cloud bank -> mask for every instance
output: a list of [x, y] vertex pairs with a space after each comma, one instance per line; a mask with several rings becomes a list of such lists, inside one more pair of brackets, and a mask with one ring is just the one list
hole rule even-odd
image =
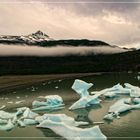
[[0, 45], [0, 56], [53, 56], [58, 56], [75, 55], [81, 55], [98, 54], [110, 54], [123, 52], [127, 51], [117, 47], [115, 48], [105, 46], [91, 47], [84, 46], [80, 47], [71, 47], [61, 46], [45, 48], [43, 47], [31, 46], [33, 47], [27, 46], [11, 45]]

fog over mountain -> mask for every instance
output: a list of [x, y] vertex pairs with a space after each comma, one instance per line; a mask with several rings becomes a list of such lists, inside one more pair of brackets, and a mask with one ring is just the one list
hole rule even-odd
[[59, 46], [47, 48], [45, 47], [30, 46], [16, 45], [2, 45], [1, 43], [0, 48], [0, 56], [58, 56], [75, 55], [81, 55], [98, 54], [110, 54], [124, 52], [128, 51], [117, 47], [115, 48], [108, 46], [89, 47], [85, 46], [80, 47], [75, 47]]

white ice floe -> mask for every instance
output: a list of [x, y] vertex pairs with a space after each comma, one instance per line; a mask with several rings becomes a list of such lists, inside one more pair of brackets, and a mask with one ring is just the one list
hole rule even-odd
[[39, 116], [34, 119], [40, 123], [44, 121], [45, 120], [50, 120], [56, 122], [63, 122], [68, 125], [72, 126], [87, 125], [88, 123], [89, 122], [84, 122], [80, 121], [78, 122], [74, 120], [75, 119], [64, 114], [44, 114], [43, 116]]
[[134, 98], [133, 101], [135, 104], [140, 104], [140, 98]]
[[8, 120], [4, 119], [0, 119], [0, 124], [7, 124], [8, 122]]
[[73, 126], [68, 125], [63, 122], [56, 122], [49, 120], [44, 120], [44, 121], [40, 123], [37, 127], [42, 128], [48, 128], [55, 132], [57, 134], [69, 140], [86, 140], [84, 139], [89, 140], [89, 139], [91, 140], [95, 139], [96, 140], [105, 140], [107, 139], [105, 135], [103, 134], [102, 133], [99, 127], [100, 126], [95, 126], [91, 128], [80, 128]]
[[13, 119], [16, 115], [17, 117], [17, 113], [19, 112], [13, 113], [6, 112], [2, 110], [0, 112], [0, 118], [3, 119]]
[[34, 125], [39, 123], [35, 120], [33, 119], [24, 119], [23, 123], [26, 125]]
[[105, 92], [107, 93], [103, 94], [105, 97], [110, 98], [116, 97], [116, 93], [112, 92]]
[[42, 106], [35, 108], [31, 109], [34, 111], [44, 111], [42, 110], [47, 111], [53, 111], [57, 110], [62, 109], [65, 107], [61, 105], [62, 106], [58, 105], [49, 105], [47, 106]]
[[16, 101], [15, 104], [19, 104], [25, 102], [25, 100], [20, 100], [22, 101]]
[[27, 107], [23, 114], [23, 118], [32, 119], [33, 119], [38, 116], [38, 114], [32, 111], [28, 108]]
[[135, 98], [140, 97], [140, 88], [136, 86], [134, 86], [128, 83], [123, 84], [125, 85], [125, 88], [131, 90], [130, 95], [130, 97], [137, 97]]
[[26, 126], [22, 120], [17, 120], [17, 124], [21, 127], [25, 127]]
[[6, 102], [9, 104], [13, 104], [13, 101], [8, 101], [10, 102]]
[[108, 112], [110, 113], [106, 115], [105, 114], [104, 119], [108, 120], [112, 120], [116, 117], [119, 118], [119, 114], [120, 114], [127, 111], [134, 109], [140, 109], [140, 103], [135, 105], [133, 104], [131, 103], [133, 103], [131, 98], [123, 98], [121, 99], [116, 102], [111, 106], [110, 107]]
[[140, 80], [140, 76], [137, 76], [137, 79]]
[[91, 83], [87, 83], [81, 80], [77, 79], [76, 79], [72, 86], [72, 89], [77, 92], [80, 96], [80, 97], [84, 97], [88, 95], [89, 95], [88, 89], [92, 87], [94, 85]]
[[7, 106], [3, 105], [0, 107], [0, 110], [5, 108]]
[[131, 105], [129, 104], [124, 103], [127, 102], [128, 102], [129, 98], [123, 98], [119, 100], [115, 103], [109, 108], [109, 112], [112, 113], [119, 114], [126, 111], [131, 110]]
[[34, 108], [32, 110], [36, 111], [39, 110], [54, 110], [63, 108], [64, 105], [63, 100], [59, 95], [51, 95], [47, 96], [43, 96], [45, 97], [41, 96], [37, 98], [42, 98], [47, 100], [45, 102], [41, 101], [36, 101], [35, 99], [35, 102], [34, 100], [32, 104]]
[[106, 120], [112, 121], [114, 118], [115, 117], [113, 113], [110, 113], [104, 116], [105, 121]]
[[98, 92], [97, 94], [93, 95], [89, 95], [88, 89], [91, 87], [92, 87], [93, 84], [91, 83], [87, 83], [81, 80], [75, 80], [74, 84], [72, 85], [72, 89], [76, 91], [80, 96], [81, 98], [70, 107], [69, 109], [72, 110], [80, 108], [84, 108], [92, 105], [99, 104], [100, 104], [100, 102], [101, 100], [97, 97], [102, 96], [100, 95], [103, 94]]
[[55, 89], [58, 89], [60, 87], [56, 86], [55, 85]]
[[32, 102], [32, 106], [35, 107], [45, 106], [49, 104], [48, 103], [43, 101], [38, 101], [36, 100]]
[[0, 125], [0, 130], [7, 131], [8, 131], [12, 130], [15, 126], [12, 122], [10, 119], [6, 125]]
[[120, 83], [117, 84], [113, 86], [114, 87], [104, 89], [100, 91], [95, 91], [90, 93], [94, 94], [98, 94], [96, 93], [100, 94], [99, 93], [106, 97], [111, 98], [116, 97], [118, 95], [123, 95], [124, 94], [129, 95], [131, 93], [131, 89], [124, 88], [121, 84], [120, 86]]

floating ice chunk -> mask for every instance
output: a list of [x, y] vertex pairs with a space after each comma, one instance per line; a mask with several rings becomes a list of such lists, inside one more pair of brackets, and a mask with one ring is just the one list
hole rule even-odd
[[140, 104], [140, 98], [134, 98], [133, 101], [135, 104]]
[[62, 97], [61, 97], [58, 95], [51, 95], [47, 96], [40, 96], [37, 98], [42, 98], [46, 99], [48, 105], [54, 105], [63, 104], [63, 100]]
[[3, 109], [7, 106], [4, 105], [3, 104], [0, 108], [1, 109]]
[[100, 92], [95, 93], [97, 94], [93, 93], [96, 95], [89, 95], [88, 89], [94, 84], [90, 83], [87, 83], [81, 80], [75, 80], [74, 84], [72, 85], [72, 89], [73, 89], [79, 94], [81, 98], [70, 107], [69, 109], [72, 110], [80, 108], [83, 108], [91, 106], [91, 105], [100, 104], [100, 100], [101, 101], [98, 97], [102, 95], [104, 93]]
[[23, 118], [27, 118], [32, 119], [38, 116], [38, 114], [34, 112], [33, 112], [28, 108], [24, 111], [23, 116]]
[[35, 87], [33, 86], [32, 85], [31, 90], [32, 92], [36, 91]]
[[35, 108], [31, 109], [34, 111], [39, 111], [43, 110], [48, 111], [52, 111], [62, 109], [65, 107], [62, 105], [48, 105], [46, 106], [42, 106]]
[[18, 96], [15, 98], [19, 99], [21, 97]]
[[114, 118], [114, 114], [112, 113], [105, 115], [104, 118], [106, 120], [112, 121]]
[[132, 106], [128, 104], [124, 103], [127, 102], [128, 98], [123, 98], [119, 100], [115, 103], [109, 108], [109, 112], [111, 113], [111, 112], [116, 114], [120, 114], [121, 113], [132, 109]]
[[103, 134], [102, 133], [99, 127], [100, 126], [94, 126], [96, 127], [81, 129], [83, 128], [78, 128], [74, 126], [70, 126], [66, 124], [63, 122], [55, 122], [50, 120], [46, 120], [44, 121], [37, 126], [37, 127], [42, 128], [48, 128], [55, 132], [57, 134], [69, 140], [82, 140], [89, 139], [94, 140], [92, 139], [99, 140], [105, 140], [107, 139], [105, 135]]
[[17, 114], [18, 113], [12, 113], [6, 112], [2, 110], [0, 112], [0, 118], [3, 119], [10, 119], [14, 118]]
[[140, 102], [139, 104], [133, 105], [132, 104], [132, 109], [140, 109]]
[[45, 106], [49, 104], [47, 102], [39, 101], [36, 100], [32, 102], [32, 106], [35, 107]]
[[81, 98], [70, 107], [69, 109], [72, 110], [80, 108], [84, 108], [88, 107], [92, 105], [100, 104], [100, 102], [101, 100], [97, 98], [99, 97], [95, 95], [91, 96], [89, 95]]
[[19, 104], [25, 102], [25, 100], [20, 100], [22, 101], [16, 101], [15, 104]]
[[12, 122], [10, 119], [6, 125], [0, 125], [0, 130], [7, 131], [8, 131], [12, 130], [15, 126]]
[[127, 104], [131, 104], [132, 100], [131, 102], [131, 98], [128, 98], [124, 100], [124, 103]]
[[9, 104], [13, 104], [13, 101], [8, 101], [10, 102], [6, 102]]
[[119, 114], [120, 114], [127, 111], [131, 110], [133, 107], [134, 106], [130, 104], [131, 102], [131, 98], [123, 98], [121, 99], [116, 102], [110, 107], [108, 112], [110, 113], [106, 115], [105, 114], [104, 119], [112, 121], [115, 117], [119, 118]]
[[56, 86], [55, 89], [58, 89], [60, 87]]
[[137, 76], [137, 79], [140, 80], [140, 76]]
[[87, 83], [81, 80], [77, 79], [76, 79], [72, 86], [72, 89], [76, 91], [80, 96], [81, 97], [83, 97], [89, 95], [88, 89], [92, 87], [94, 85], [91, 83]]
[[38, 98], [42, 98], [46, 99], [46, 102], [35, 101], [32, 103], [33, 107], [37, 107], [33, 109], [34, 111], [37, 110], [35, 111], [40, 110], [53, 110], [60, 109], [64, 106], [63, 101], [63, 100], [60, 96], [56, 95], [51, 95], [49, 96], [44, 96], [46, 97], [41, 96]]
[[130, 97], [137, 97], [135, 98], [140, 97], [140, 88], [136, 86], [134, 86], [128, 83], [126, 83], [124, 84], [126, 89], [130, 89], [131, 90], [130, 95]]
[[74, 118], [68, 116], [64, 114], [45, 114], [42, 116], [37, 117], [34, 119], [40, 123], [45, 120], [50, 120], [56, 122], [64, 122], [65, 124], [73, 126], [86, 125], [88, 124], [88, 122], [78, 121], [80, 122], [75, 121]]
[[108, 98], [112, 98], [116, 96], [117, 95], [113, 92], [108, 92], [103, 95]]
[[130, 94], [131, 90], [129, 89], [123, 88], [121, 84], [120, 86], [120, 82], [119, 84], [112, 86], [114, 87], [104, 89], [100, 91], [90, 92], [93, 94], [97, 94], [98, 93], [99, 94], [100, 93], [106, 97], [112, 98], [113, 97], [117, 96], [117, 94]]
[[26, 125], [34, 125], [39, 123], [35, 120], [33, 119], [24, 119], [23, 123]]
[[7, 124], [8, 122], [8, 120], [2, 119], [0, 119], [0, 124]]
[[26, 126], [23, 121], [19, 120], [17, 120], [17, 124], [21, 127], [25, 127]]

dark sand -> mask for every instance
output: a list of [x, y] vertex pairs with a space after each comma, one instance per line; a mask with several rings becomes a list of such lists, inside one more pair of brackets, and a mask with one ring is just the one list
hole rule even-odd
[[0, 76], [0, 92], [8, 90], [17, 89], [15, 88], [23, 87], [29, 85], [31, 85], [36, 83], [40, 83], [40, 82], [52, 80], [59, 79], [73, 78], [74, 77], [76, 78], [85, 76], [96, 75], [101, 73], [77, 73], [75, 74], [58, 74], [42, 75], [30, 75], [14, 76]]

